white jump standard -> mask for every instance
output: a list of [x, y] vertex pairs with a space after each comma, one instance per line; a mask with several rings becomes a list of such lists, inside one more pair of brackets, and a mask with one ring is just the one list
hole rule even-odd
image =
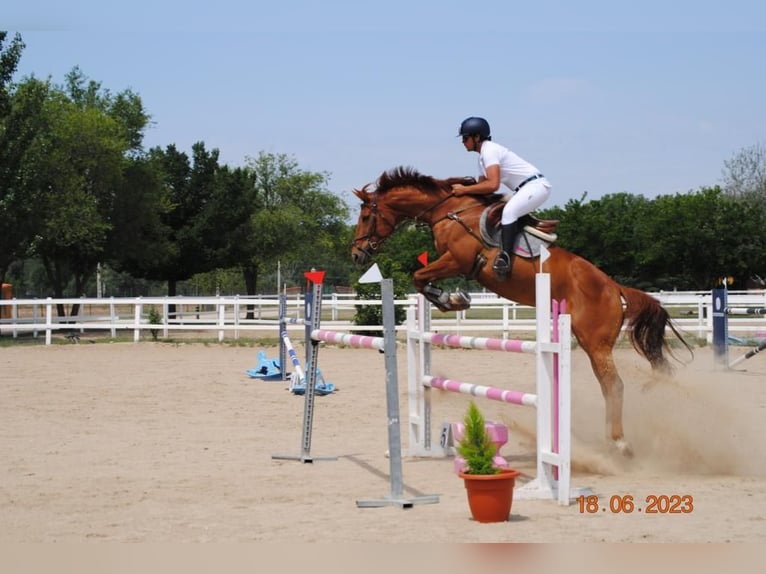
[[[588, 489], [571, 490], [571, 412], [571, 316], [559, 313], [558, 304], [554, 302], [554, 316], [552, 325], [549, 274], [538, 273], [536, 277], [536, 341], [507, 340], [429, 333], [430, 319], [425, 298], [420, 297], [417, 312], [411, 307], [408, 312], [407, 342], [410, 420], [409, 431], [409, 454], [413, 456], [444, 456], [448, 453], [442, 446], [433, 449], [431, 439], [431, 422], [432, 418], [430, 394], [432, 389], [453, 392], [536, 408], [537, 453], [537, 477], [529, 483], [517, 489], [514, 495], [521, 499], [557, 499], [560, 505], [565, 505]], [[536, 395], [431, 376], [431, 348], [433, 344], [456, 347], [536, 354]]]

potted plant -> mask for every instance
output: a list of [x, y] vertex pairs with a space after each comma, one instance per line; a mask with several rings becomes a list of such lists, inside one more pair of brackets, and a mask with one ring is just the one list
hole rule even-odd
[[518, 470], [498, 468], [494, 463], [497, 446], [493, 443], [485, 425], [485, 418], [472, 400], [464, 418], [464, 433], [456, 448], [457, 452], [465, 461], [466, 469], [458, 475], [464, 480], [469, 505], [473, 518], [478, 522], [502, 522], [508, 520], [512, 504], [515, 479], [520, 474]]

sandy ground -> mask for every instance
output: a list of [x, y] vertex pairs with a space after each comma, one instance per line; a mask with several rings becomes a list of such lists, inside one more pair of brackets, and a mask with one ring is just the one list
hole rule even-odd
[[[682, 514], [602, 511], [587, 513], [576, 503], [564, 508], [551, 501], [515, 500], [508, 523], [481, 524], [471, 521], [463, 483], [454, 473], [451, 459], [404, 459], [403, 471], [406, 496], [439, 495], [437, 504], [417, 504], [413, 507], [358, 508], [356, 502], [390, 495], [383, 355], [377, 352], [323, 345], [318, 358], [325, 379], [339, 387], [336, 393], [316, 398], [311, 450], [313, 456], [338, 456], [337, 460], [316, 460], [313, 464], [272, 459], [273, 454], [300, 454], [304, 399], [289, 392], [285, 383], [249, 379], [244, 370], [255, 367], [258, 348], [212, 344], [110, 343], [86, 344], [0, 347], [0, 543], [161, 542], [515, 542], [761, 542], [766, 536], [766, 357], [757, 356], [742, 364], [746, 372], [715, 371], [710, 348], [696, 349], [692, 363], [679, 369], [673, 381], [654, 380], [647, 363], [630, 349], [620, 349], [615, 356], [626, 384], [625, 431], [637, 454], [629, 461], [608, 450], [604, 440], [604, 404], [584, 353], [573, 350], [573, 486], [591, 488], [603, 509], [613, 496], [631, 495], [640, 508], [649, 496], [693, 496], [693, 511]], [[473, 350], [434, 350], [433, 373], [476, 383], [534, 391], [534, 357]], [[501, 451], [522, 474], [517, 486], [534, 477], [533, 412], [522, 408], [488, 401], [480, 403], [488, 418], [509, 423], [513, 437]], [[434, 405], [434, 424], [462, 419], [467, 397], [440, 394]], [[405, 351], [398, 356], [402, 420], [407, 420]], [[274, 346], [266, 354], [277, 357]]]

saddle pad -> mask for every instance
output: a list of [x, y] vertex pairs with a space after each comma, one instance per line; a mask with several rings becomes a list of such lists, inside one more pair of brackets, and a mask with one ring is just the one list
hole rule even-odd
[[[534, 258], [539, 256], [541, 246], [549, 247], [551, 241], [543, 239], [534, 233], [527, 230], [528, 228], [524, 227], [521, 233], [518, 234], [514, 243], [514, 254], [524, 258]], [[499, 247], [500, 243], [500, 231], [499, 226], [488, 230], [487, 221], [488, 208], [482, 212], [480, 219], [480, 229], [482, 239], [488, 247]]]

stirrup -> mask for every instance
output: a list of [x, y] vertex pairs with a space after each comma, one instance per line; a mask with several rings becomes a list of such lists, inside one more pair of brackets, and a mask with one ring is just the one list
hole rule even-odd
[[506, 251], [500, 251], [496, 257], [493, 264], [493, 270], [497, 273], [507, 273], [510, 269], [510, 257]]
[[498, 280], [502, 281], [506, 279], [511, 267], [510, 264], [510, 257], [507, 252], [500, 251], [496, 257], [493, 265], [493, 269], [495, 276]]

